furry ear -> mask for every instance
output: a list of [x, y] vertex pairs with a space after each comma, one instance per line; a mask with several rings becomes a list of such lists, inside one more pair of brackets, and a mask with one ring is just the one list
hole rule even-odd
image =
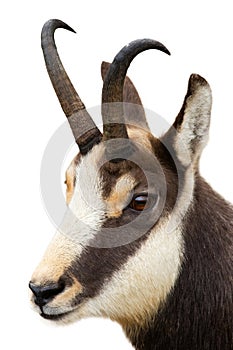
[[212, 95], [210, 87], [206, 80], [197, 74], [192, 74], [189, 80], [187, 93], [184, 100], [183, 105], [173, 125], [164, 136], [164, 138], [169, 139], [169, 144], [175, 149], [176, 155], [183, 165], [188, 166], [192, 162], [197, 162], [203, 149], [207, 143], [208, 139], [212, 100]]
[[[123, 100], [125, 103], [124, 109], [126, 122], [130, 124], [138, 126], [147, 130], [149, 130], [149, 127], [146, 118], [144, 108], [143, 108], [141, 100], [137, 91], [134, 85], [130, 79], [126, 76], [124, 84], [123, 96]], [[101, 67], [101, 73], [103, 82], [105, 78], [108, 70], [110, 66], [110, 63], [104, 62], [102, 62]]]

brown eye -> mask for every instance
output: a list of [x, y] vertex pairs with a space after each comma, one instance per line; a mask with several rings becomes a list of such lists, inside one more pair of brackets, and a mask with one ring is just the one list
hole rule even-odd
[[147, 203], [148, 197], [147, 195], [138, 195], [134, 197], [129, 205], [130, 208], [137, 211], [141, 211], [144, 210], [145, 207]]

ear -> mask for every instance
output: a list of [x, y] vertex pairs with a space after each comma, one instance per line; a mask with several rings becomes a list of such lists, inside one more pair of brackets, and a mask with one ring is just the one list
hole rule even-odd
[[[146, 118], [144, 108], [143, 108], [141, 100], [137, 91], [131, 80], [126, 76], [124, 84], [123, 97], [123, 101], [126, 103], [124, 107], [125, 117], [127, 123], [130, 124], [138, 126], [147, 130], [149, 130], [149, 127]], [[104, 62], [102, 62], [101, 67], [101, 73], [103, 82], [105, 78], [108, 70], [110, 66], [110, 63]]]
[[198, 162], [200, 156], [208, 140], [211, 110], [212, 100], [212, 95], [210, 87], [206, 80], [197, 74], [192, 74], [189, 80], [187, 93], [184, 100], [183, 105], [173, 125], [165, 135], [165, 139], [170, 139], [168, 142], [175, 150], [176, 155], [183, 165], [188, 166], [190, 162], [194, 163]]

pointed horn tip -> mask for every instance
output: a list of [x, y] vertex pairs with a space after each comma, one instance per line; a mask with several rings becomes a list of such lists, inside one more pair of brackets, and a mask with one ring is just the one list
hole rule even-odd
[[51, 19], [46, 22], [45, 23], [43, 27], [42, 31], [46, 30], [51, 29], [54, 31], [59, 28], [62, 28], [72, 32], [76, 34], [76, 31], [74, 29], [64, 22], [58, 19]]
[[[161, 49], [159, 50], [169, 55], [170, 57], [171, 53], [170, 52], [165, 45], [158, 41], [154, 40], [152, 40], [153, 45], [154, 43], [154, 48], [157, 49]], [[150, 39], [145, 39], [145, 41], [150, 41]]]
[[156, 48], [160, 48], [161, 51], [169, 55], [170, 57], [171, 53], [170, 52], [165, 45], [158, 41], [154, 41], [155, 47]]
[[165, 52], [166, 53], [170, 56], [171, 56], [171, 54], [169, 50], [167, 48]]
[[161, 49], [161, 51], [169, 55], [170, 57], [171, 54], [169, 50], [168, 50], [166, 46], [159, 42], [158, 43]]

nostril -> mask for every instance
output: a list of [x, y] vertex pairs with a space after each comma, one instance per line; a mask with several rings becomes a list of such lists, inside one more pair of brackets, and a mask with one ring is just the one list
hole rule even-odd
[[59, 294], [64, 290], [65, 286], [66, 285], [62, 282], [56, 283], [52, 283], [45, 285], [37, 285], [31, 282], [29, 283], [29, 287], [33, 293], [35, 297], [34, 302], [39, 306], [43, 306], [53, 299], [53, 298]]

